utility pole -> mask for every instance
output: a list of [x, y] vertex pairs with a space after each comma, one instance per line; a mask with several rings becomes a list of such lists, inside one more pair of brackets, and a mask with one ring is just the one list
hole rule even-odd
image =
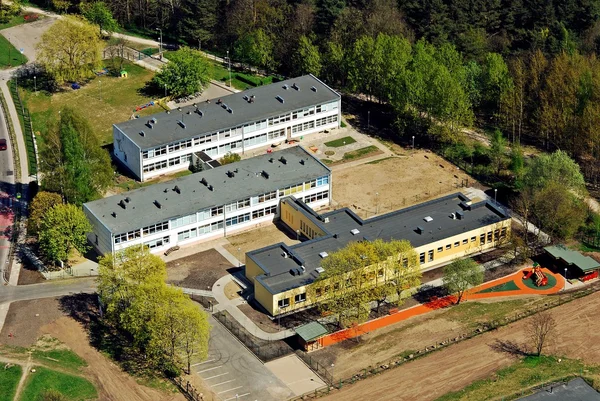
[[229, 79], [229, 85], [230, 89], [232, 87], [231, 80], [231, 61], [229, 55], [229, 50], [227, 50], [227, 59], [228, 63]]
[[159, 41], [160, 39], [159, 46], [159, 53], [162, 53], [162, 29], [160, 28], [156, 28], [156, 30], [160, 32], [160, 37]]

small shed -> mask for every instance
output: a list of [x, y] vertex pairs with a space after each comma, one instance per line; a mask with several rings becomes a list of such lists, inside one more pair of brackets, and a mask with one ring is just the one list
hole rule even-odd
[[[600, 271], [600, 263], [588, 256], [585, 256], [578, 252], [569, 249], [563, 245], [557, 245], [555, 246], [549, 246], [544, 248], [545, 251], [556, 260], [560, 261], [567, 268], [574, 267], [580, 271], [579, 277], [583, 282], [594, 278], [597, 278]], [[572, 279], [576, 277], [568, 277]]]
[[121, 70], [120, 73], [120, 77], [123, 78], [127, 78], [128, 76], [128, 72], [125, 70]]
[[309, 351], [319, 349], [321, 345], [318, 340], [328, 333], [327, 329], [322, 325], [316, 321], [305, 324], [294, 329], [298, 336], [300, 344], [304, 349], [305, 351]]

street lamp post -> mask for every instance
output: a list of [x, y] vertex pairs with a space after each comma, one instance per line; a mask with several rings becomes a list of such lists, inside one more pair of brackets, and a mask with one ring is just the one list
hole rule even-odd
[[160, 37], [159, 41], [160, 39], [159, 46], [159, 53], [162, 53], [162, 29], [160, 28], [156, 28], [156, 30], [160, 32]]
[[368, 129], [370, 129], [370, 111], [368, 111]]
[[299, 241], [300, 232], [299, 228], [297, 231], [296, 229], [297, 239]]
[[565, 283], [564, 290], [566, 290], [567, 276], [567, 270], [569, 269], [565, 268], [565, 273], [564, 277], [565, 279]]
[[34, 90], [37, 97], [37, 87], [36, 78], [38, 77], [34, 76]]
[[102, 100], [101, 85], [101, 80], [98, 81], [99, 85], [99, 92], [100, 100]]
[[227, 50], [227, 60], [228, 64], [229, 80], [229, 86], [231, 89], [231, 61], [229, 55], [229, 50]]
[[497, 204], [497, 189], [494, 189], [494, 203]]
[[164, 87], [165, 91], [165, 99], [167, 96], [167, 86], [165, 83]]
[[414, 151], [415, 147], [415, 137], [413, 134], [412, 139], [412, 148]]
[[241, 267], [241, 248], [239, 247], [237, 248], [238, 254], [238, 267]]

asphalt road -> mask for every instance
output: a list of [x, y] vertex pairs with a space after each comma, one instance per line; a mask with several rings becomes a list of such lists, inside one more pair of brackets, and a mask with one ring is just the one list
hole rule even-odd
[[197, 373], [222, 401], [251, 401], [255, 400], [264, 401], [274, 401], [286, 399], [294, 395], [289, 388], [281, 381], [259, 360], [246, 348], [226, 329], [209, 314], [209, 322], [212, 327], [209, 343], [208, 357], [203, 361], [192, 361], [192, 371]]
[[69, 295], [79, 293], [92, 293], [96, 291], [95, 278], [83, 278], [53, 281], [37, 284], [18, 286], [1, 286], [0, 293], [0, 304], [7, 302], [11, 302], [51, 297], [55, 297]]

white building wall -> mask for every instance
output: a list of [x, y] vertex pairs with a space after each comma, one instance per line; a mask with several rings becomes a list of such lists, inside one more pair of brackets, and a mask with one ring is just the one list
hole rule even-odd
[[[148, 151], [150, 156], [155, 150], [163, 154], [143, 159], [143, 152], [139, 151], [142, 166], [141, 181], [147, 180], [157, 176], [188, 169], [192, 153], [203, 151], [213, 158], [218, 158], [230, 152], [240, 153], [274, 143], [283, 142], [287, 138], [294, 138], [339, 127], [341, 116], [340, 100], [326, 104], [305, 109], [307, 114], [297, 111], [288, 113], [281, 116], [288, 116], [289, 120], [268, 126], [268, 120], [251, 124], [247, 127], [239, 127], [203, 136], [175, 142]], [[143, 171], [150, 168], [150, 164], [159, 167], [151, 171]], [[177, 149], [177, 143], [183, 144], [185, 147]], [[257, 137], [262, 141], [256, 143]], [[299, 125], [304, 129], [298, 130]], [[318, 106], [322, 111], [318, 112]]]
[[[203, 219], [202, 216], [208, 214], [209, 210], [203, 210], [195, 213], [196, 221], [183, 225], [174, 226], [174, 219], [169, 220], [169, 229], [151, 234], [145, 234], [142, 228], [129, 233], [130, 240], [114, 244], [114, 250], [118, 251], [134, 245], [151, 244], [151, 252], [158, 253], [177, 245], [185, 245], [221, 237], [272, 221], [279, 213], [279, 200], [288, 195], [284, 191], [278, 190], [275, 198], [259, 203], [258, 196], [250, 197], [250, 206], [229, 212], [228, 213], [223, 205], [225, 212], [216, 216], [211, 216]], [[315, 208], [327, 205], [331, 196], [330, 187], [330, 175], [328, 182], [312, 188], [307, 188], [307, 183], [303, 183], [305, 189], [292, 194], [298, 198], [310, 200], [309, 205]], [[250, 214], [249, 220], [238, 224], [226, 226], [226, 220]], [[266, 208], [272, 208], [274, 213], [263, 216], [255, 216], [254, 213]], [[192, 233], [192, 229], [196, 230], [196, 236], [194, 237], [180, 239], [179, 234], [185, 231]], [[209, 225], [215, 227], [215, 231], [200, 233], [201, 228]], [[324, 197], [326, 191], [328, 197]]]

